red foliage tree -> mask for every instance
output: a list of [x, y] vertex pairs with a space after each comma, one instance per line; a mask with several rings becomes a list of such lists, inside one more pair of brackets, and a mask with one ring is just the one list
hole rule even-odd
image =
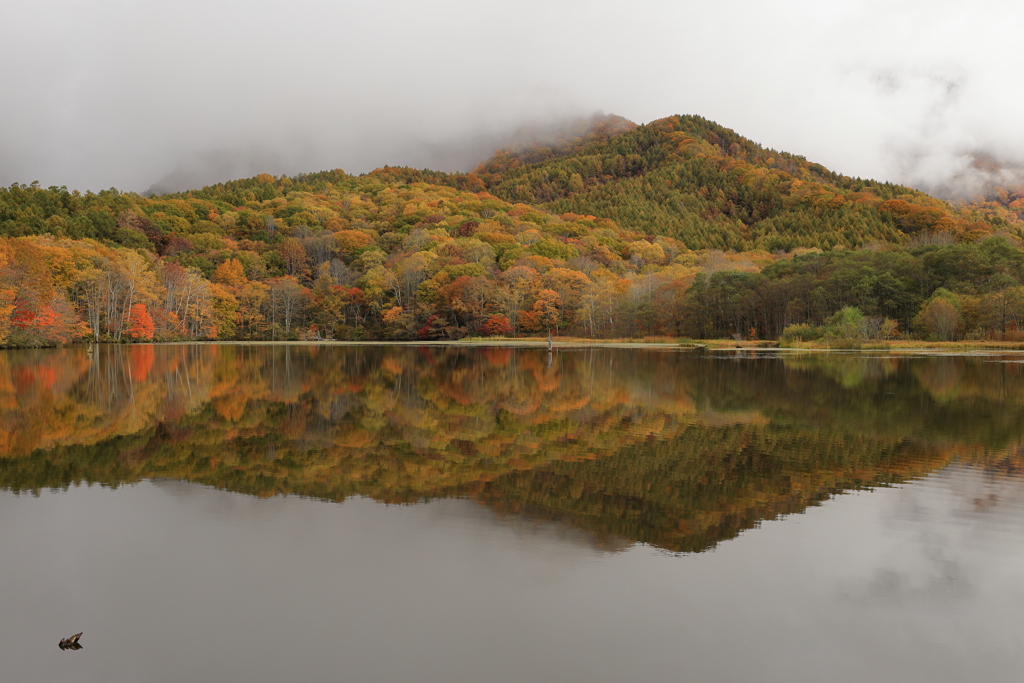
[[489, 317], [480, 327], [478, 331], [483, 336], [511, 336], [513, 331], [511, 323], [505, 315], [500, 314], [496, 314]]
[[134, 339], [142, 339], [149, 340], [153, 337], [155, 330], [155, 324], [145, 305], [141, 303], [137, 303], [132, 306], [130, 310], [127, 333]]

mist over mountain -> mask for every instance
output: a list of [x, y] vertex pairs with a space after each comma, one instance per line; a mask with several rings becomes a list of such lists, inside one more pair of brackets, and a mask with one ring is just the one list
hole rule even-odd
[[974, 150], [955, 156], [945, 168], [943, 176], [938, 180], [926, 177], [911, 182], [914, 186], [934, 196], [954, 202], [989, 200], [1006, 191], [1019, 192], [1024, 191], [1024, 161], [1005, 157], [993, 152]]
[[149, 196], [173, 193], [265, 173], [281, 174], [287, 166], [283, 159], [273, 151], [256, 149], [245, 151], [222, 149], [196, 153], [191, 158], [180, 161], [175, 169], [152, 184], [140, 194]]
[[[383, 165], [427, 169], [450, 173], [469, 172], [484, 162], [500, 149], [514, 149], [544, 146], [583, 135], [598, 122], [607, 119], [601, 111], [587, 116], [571, 116], [548, 120], [538, 120], [493, 131], [470, 133], [445, 139], [404, 139], [399, 133], [392, 139], [374, 140], [341, 155], [340, 163], [325, 168], [341, 168], [351, 173], [364, 173]], [[270, 149], [252, 148], [245, 150], [220, 149], [203, 152], [179, 162], [176, 168], [149, 186], [142, 194], [148, 196], [181, 192], [264, 173], [293, 175], [322, 169], [303, 166], [302, 154], [287, 155]], [[635, 126], [620, 117], [610, 117], [623, 126]]]

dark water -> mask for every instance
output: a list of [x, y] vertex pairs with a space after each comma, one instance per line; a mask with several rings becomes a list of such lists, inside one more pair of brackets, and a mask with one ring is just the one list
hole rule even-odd
[[[1024, 668], [1024, 356], [896, 357], [852, 353], [792, 356], [599, 349], [566, 351], [387, 347], [213, 346], [137, 346], [0, 353], [0, 681], [624, 681], [1018, 681]], [[81, 651], [60, 651], [58, 640], [84, 630]]]

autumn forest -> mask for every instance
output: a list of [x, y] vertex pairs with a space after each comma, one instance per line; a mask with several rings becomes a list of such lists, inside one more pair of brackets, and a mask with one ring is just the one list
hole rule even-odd
[[639, 127], [616, 116], [591, 118], [557, 139], [501, 150], [470, 174], [386, 167], [357, 177], [338, 170], [287, 177], [266, 174], [177, 194], [147, 197], [112, 189], [91, 194], [19, 184], [0, 190], [0, 344], [12, 347], [58, 346], [74, 342], [225, 340], [448, 340], [470, 337], [561, 335], [594, 338], [642, 337], [780, 339], [788, 343], [826, 339], [1024, 339], [1024, 199], [1019, 190], [994, 188], [988, 196], [951, 204], [906, 187], [846, 177], [794, 155], [768, 150], [715, 123], [695, 116], [674, 116]]

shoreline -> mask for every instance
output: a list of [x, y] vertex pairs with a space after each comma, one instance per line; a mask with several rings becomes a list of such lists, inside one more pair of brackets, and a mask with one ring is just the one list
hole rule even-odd
[[[910, 340], [868, 343], [848, 346], [828, 346], [820, 344], [804, 343], [791, 346], [780, 346], [777, 341], [689, 340], [603, 340], [572, 338], [554, 338], [551, 349], [619, 348], [628, 349], [648, 349], [710, 352], [715, 353], [743, 351], [757, 353], [785, 353], [789, 354], [830, 352], [905, 355], [919, 354], [930, 355], [1024, 354], [1024, 342], [929, 342]], [[230, 345], [245, 346], [266, 345], [289, 346], [346, 346], [472, 347], [489, 348], [548, 348], [547, 337], [531, 338], [469, 338], [458, 340], [401, 341], [397, 340], [378, 341], [374, 340], [355, 341], [349, 340], [254, 340], [233, 341], [227, 340], [148, 342], [142, 344], [169, 345]], [[102, 345], [129, 346], [138, 344], [101, 343]], [[93, 344], [72, 344], [68, 347], [89, 346]]]

